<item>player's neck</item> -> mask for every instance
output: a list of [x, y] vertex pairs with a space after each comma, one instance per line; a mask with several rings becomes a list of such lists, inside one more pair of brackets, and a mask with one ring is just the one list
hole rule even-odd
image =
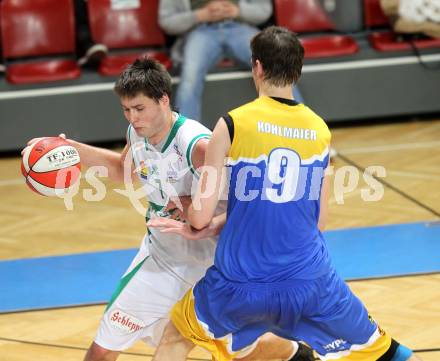
[[289, 99], [294, 99], [293, 97], [292, 90], [292, 86], [278, 87], [273, 86], [265, 83], [262, 83], [259, 89], [259, 97], [267, 96], [271, 97], [275, 97]]
[[166, 117], [166, 123], [164, 127], [156, 134], [148, 139], [148, 142], [154, 146], [162, 142], [167, 135], [169, 134], [172, 127], [176, 119], [175, 120], [176, 116], [171, 110], [166, 114], [165, 119]]

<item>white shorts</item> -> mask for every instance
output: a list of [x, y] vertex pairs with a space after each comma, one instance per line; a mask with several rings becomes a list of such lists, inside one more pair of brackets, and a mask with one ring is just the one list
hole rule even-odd
[[107, 350], [118, 351], [125, 350], [141, 339], [153, 347], [157, 347], [164, 329], [168, 322], [170, 309], [177, 301], [181, 299], [189, 288], [193, 286], [192, 281], [200, 279], [207, 269], [189, 264], [184, 266], [186, 270], [178, 274], [188, 274], [191, 281], [187, 281], [173, 272], [171, 268], [152, 255], [150, 255], [144, 243], [117, 287], [104, 313], [94, 342]]

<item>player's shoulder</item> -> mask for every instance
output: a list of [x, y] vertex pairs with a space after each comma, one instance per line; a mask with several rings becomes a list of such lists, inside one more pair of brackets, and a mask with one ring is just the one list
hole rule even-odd
[[177, 141], [181, 141], [186, 142], [191, 141], [195, 137], [201, 136], [202, 137], [207, 137], [205, 136], [211, 137], [212, 131], [204, 125], [198, 121], [189, 118], [185, 118], [185, 121], [180, 128], [176, 136]]
[[194, 148], [197, 144], [199, 140], [205, 138], [210, 139], [212, 132], [208, 128], [199, 122], [195, 120], [186, 117], [184, 122], [179, 128], [175, 137], [175, 141], [174, 148], [184, 153], [190, 160], [190, 156]]
[[181, 128], [184, 128], [187, 132], [189, 128], [190, 129], [194, 129], [193, 128], [197, 129], [201, 129], [209, 131], [209, 129], [204, 125], [200, 122], [196, 120], [189, 118], [185, 117], [184, 127]]

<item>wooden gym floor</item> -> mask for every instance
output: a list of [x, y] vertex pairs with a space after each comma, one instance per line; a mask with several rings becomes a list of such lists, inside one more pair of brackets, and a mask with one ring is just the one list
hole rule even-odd
[[[328, 229], [333, 229], [424, 221], [439, 221], [440, 199], [440, 120], [432, 120], [341, 128], [333, 129], [333, 145], [339, 152], [333, 163], [335, 170], [347, 165], [354, 165], [362, 169], [372, 165], [383, 165], [387, 172], [384, 198], [377, 202], [365, 202], [361, 200], [360, 189], [365, 185], [362, 181], [356, 189], [344, 196], [344, 204], [338, 204], [333, 195], [330, 200], [330, 215]], [[107, 183], [108, 193], [102, 202], [86, 202], [78, 195], [74, 200], [74, 209], [67, 212], [61, 199], [44, 198], [33, 193], [23, 184], [20, 174], [18, 157], [4, 158], [0, 159], [0, 209], [2, 215], [0, 221], [0, 260], [56, 255], [137, 247], [145, 230], [143, 219], [133, 208], [127, 199], [111, 190], [119, 185]], [[395, 338], [413, 349], [423, 351], [417, 354], [425, 361], [440, 361], [440, 274], [427, 275], [349, 282], [350, 286], [365, 303], [372, 314]], [[94, 337], [104, 305], [29, 312], [13, 313], [0, 315], [0, 361], [35, 361], [82, 360], [86, 349]], [[153, 350], [139, 342], [122, 356], [120, 360], [149, 360]], [[191, 356], [197, 359], [209, 360], [205, 351], [196, 349]]]

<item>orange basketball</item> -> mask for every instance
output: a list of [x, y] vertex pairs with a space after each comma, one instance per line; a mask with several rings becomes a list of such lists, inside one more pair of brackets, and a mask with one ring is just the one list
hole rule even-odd
[[32, 146], [28, 147], [23, 155], [21, 166], [22, 173], [26, 180], [26, 184], [34, 191], [39, 194], [47, 196], [59, 196], [68, 192], [71, 187], [75, 185], [80, 178], [80, 159], [78, 151], [64, 139], [60, 137], [46, 137], [33, 144]]

